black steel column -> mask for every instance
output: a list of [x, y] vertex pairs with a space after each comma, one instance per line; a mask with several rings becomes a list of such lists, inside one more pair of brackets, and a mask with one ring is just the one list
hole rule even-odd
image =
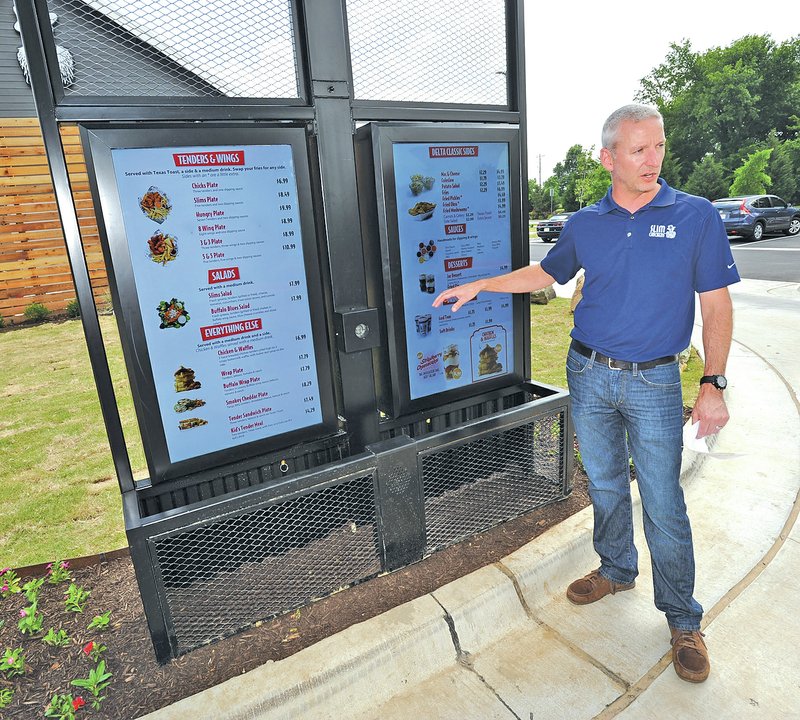
[[[30, 80], [42, 134], [77, 297], [90, 360], [118, 480], [122, 493], [134, 490], [134, 483], [96, 308], [84, 251], [65, 158], [55, 113], [54, 91], [46, 58], [43, 30], [33, 0], [17, 0], [17, 10], [23, 43], [28, 63]], [[49, 31], [50, 25], [46, 5], [40, 11]], [[55, 46], [50, 32], [48, 42], [55, 57]]]
[[338, 357], [341, 376], [343, 409], [351, 442], [351, 449], [356, 452], [379, 438], [371, 348], [379, 337], [377, 314], [368, 310], [356, 180], [351, 104], [352, 92], [344, 0], [313, 0], [306, 5], [304, 29], [315, 112], [325, 230], [327, 239]]

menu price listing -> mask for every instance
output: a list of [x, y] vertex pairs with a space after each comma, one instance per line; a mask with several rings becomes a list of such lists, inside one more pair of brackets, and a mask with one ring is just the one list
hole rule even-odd
[[511, 223], [508, 208], [509, 145], [503, 142], [476, 143], [394, 143], [393, 148], [404, 315], [410, 394], [412, 400], [476, 383], [513, 372], [513, 310], [510, 294], [484, 294], [467, 304], [456, 315], [448, 311], [452, 301], [437, 309], [430, 307], [434, 296], [443, 289], [506, 272], [511, 269]]
[[111, 150], [128, 247], [169, 458], [176, 462], [322, 423], [322, 412], [317, 397], [318, 385], [292, 151], [290, 145], [249, 145], [242, 147], [133, 148]]

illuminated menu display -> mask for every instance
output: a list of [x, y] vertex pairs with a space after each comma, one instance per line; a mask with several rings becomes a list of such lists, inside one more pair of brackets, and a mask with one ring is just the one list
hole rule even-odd
[[513, 314], [511, 294], [485, 293], [464, 306], [457, 314], [450, 314], [447, 305], [434, 309], [431, 302], [442, 289], [511, 271], [512, 255], [509, 185], [509, 149], [507, 143], [394, 143], [393, 150], [407, 358], [411, 400], [478, 383], [513, 372]]
[[176, 462], [322, 423], [299, 215], [297, 186], [290, 144], [203, 147], [112, 149], [112, 157], [136, 290], [170, 461]]

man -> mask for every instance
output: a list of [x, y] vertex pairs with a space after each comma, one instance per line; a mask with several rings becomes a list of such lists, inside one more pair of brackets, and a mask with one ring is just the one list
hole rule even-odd
[[695, 291], [700, 295], [706, 368], [692, 416], [699, 423], [698, 438], [718, 432], [729, 421], [723, 394], [726, 383], [724, 373], [732, 335], [732, 308], [727, 286], [739, 280], [721, 218], [707, 200], [673, 190], [659, 176], [665, 150], [663, 119], [654, 107], [629, 104], [612, 113], [603, 127], [600, 160], [611, 175], [612, 185], [604, 199], [570, 217], [557, 243], [540, 264], [446, 290], [434, 300], [435, 307], [454, 297], [453, 313], [481, 292], [530, 292], [557, 282], [563, 284], [584, 268], [583, 298], [575, 310], [573, 336], [566, 363], [574, 421], [594, 510], [594, 545], [601, 567], [569, 585], [566, 597], [580, 606], [634, 587], [638, 569], [633, 532], [628, 452], [633, 458], [642, 501], [645, 535], [652, 558], [655, 604], [666, 616], [671, 633], [673, 666], [681, 679], [702, 683], [711, 669], [700, 625], [703, 609], [693, 596], [695, 568], [691, 530], [679, 481], [682, 445], [682, 396], [677, 354], [689, 345], [694, 316]]

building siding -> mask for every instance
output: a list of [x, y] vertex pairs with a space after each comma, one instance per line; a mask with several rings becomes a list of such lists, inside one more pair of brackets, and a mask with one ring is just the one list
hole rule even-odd
[[16, 18], [14, 13], [12, 0], [0, 0], [0, 117], [32, 117], [36, 114], [31, 90], [25, 81], [24, 76], [17, 60], [17, 50], [22, 44], [20, 36], [13, 28]]

